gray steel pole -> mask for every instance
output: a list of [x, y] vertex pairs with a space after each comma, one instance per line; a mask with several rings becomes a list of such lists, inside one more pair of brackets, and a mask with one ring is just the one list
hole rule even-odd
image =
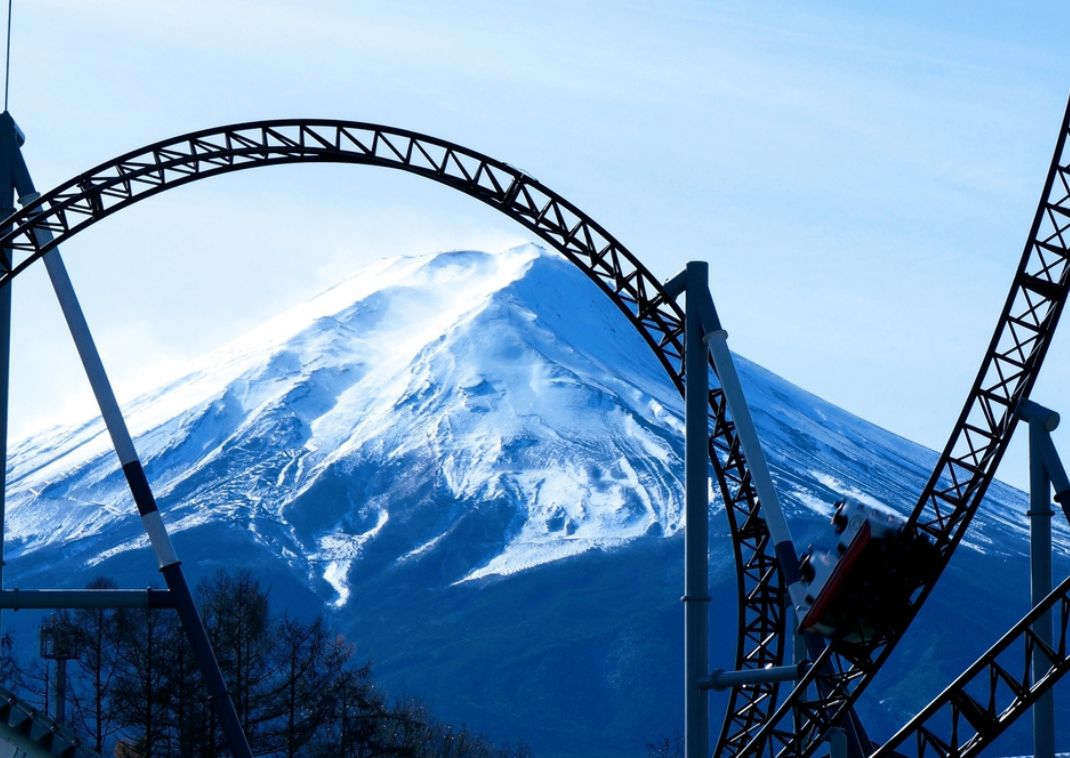
[[[757, 434], [727, 342], [727, 332], [723, 329], [707, 285], [697, 302], [689, 294], [688, 313], [697, 310], [701, 316], [701, 328], [705, 330], [703, 340], [706, 344], [741, 446], [750, 469], [753, 485], [757, 493], [779, 564], [797, 620], [801, 622], [805, 605], [805, 591], [801, 582], [798, 555]], [[869, 739], [856, 712], [852, 707], [841, 721], [847, 731], [848, 743], [847, 748], [850, 758], [859, 758], [868, 753]], [[815, 634], [805, 634], [805, 642], [811, 657], [817, 659], [825, 646]], [[691, 265], [701, 265], [705, 280], [706, 264], [688, 263], [687, 287], [692, 288]]]
[[[8, 452], [8, 437], [11, 321], [12, 313], [12, 287], [10, 283], [0, 289], [0, 590], [3, 586], [3, 577], [5, 565], [4, 544], [6, 521], [6, 483]], [[0, 207], [0, 218], [6, 218], [15, 212], [14, 201], [16, 194], [16, 182], [21, 178], [18, 173], [18, 162], [13, 160], [11, 156], [16, 153], [23, 138], [10, 115], [5, 111], [0, 117]], [[1, 250], [0, 255], [5, 266], [11, 264], [11, 250]]]
[[703, 686], [716, 691], [738, 686], [765, 683], [793, 681], [803, 677], [809, 668], [809, 662], [804, 661], [800, 663], [780, 666], [771, 666], [766, 668], [738, 670], [734, 671], [716, 670], [704, 681]]
[[[44, 255], [45, 266], [52, 283], [108, 430], [165, 581], [172, 594], [177, 612], [203, 676], [231, 751], [239, 758], [252, 758], [252, 754], [206, 632], [181, 569], [179, 560], [163, 522], [139, 457], [129, 432], [58, 249], [54, 248]], [[40, 245], [48, 245], [52, 239], [50, 231], [37, 227], [34, 231]]]
[[[8, 426], [11, 324], [12, 308], [12, 288], [10, 283], [6, 286], [0, 288], [0, 589], [3, 589], [3, 577], [5, 564], [4, 543], [6, 520], [6, 483], [8, 452]], [[4, 207], [0, 210], [0, 214], [5, 218], [15, 212], [13, 208]], [[6, 265], [10, 261], [10, 250], [0, 251]], [[14, 189], [0, 188], [6, 196]]]
[[749, 410], [727, 343], [727, 333], [718, 322], [715, 328], [707, 332], [704, 337], [714, 364], [728, 408], [734, 422], [738, 438], [751, 472], [753, 486], [757, 493], [775, 551], [797, 619], [801, 621], [805, 604], [805, 591], [800, 581], [798, 556]]
[[709, 758], [709, 722], [708, 693], [703, 684], [709, 672], [708, 630], [709, 595], [708, 582], [708, 423], [709, 381], [707, 353], [704, 345], [701, 319], [697, 301], [708, 296], [708, 265], [703, 262], [688, 262], [686, 270], [685, 378], [685, 593], [683, 598], [685, 615], [685, 758]]
[[15, 611], [26, 609], [97, 609], [120, 608], [176, 608], [176, 603], [169, 590], [153, 589], [140, 590], [126, 589], [93, 589], [71, 590], [54, 589], [38, 590], [22, 590], [15, 588], [8, 590], [0, 590], [0, 609], [9, 609]]
[[[785, 595], [785, 627], [792, 631], [792, 660], [798, 666], [809, 660], [807, 636], [800, 630], [799, 619], [795, 618], [792, 609], [791, 599]], [[801, 727], [799, 711], [793, 711], [793, 724], [797, 730]]]
[[[1030, 526], [1031, 604], [1035, 606], [1052, 591], [1052, 546], [1051, 523], [1053, 512], [1050, 501], [1051, 483], [1044, 463], [1043, 440], [1049, 433], [1043, 424], [1033, 419], [1029, 424], [1030, 462], [1030, 508], [1028, 512]], [[1053, 693], [1049, 691], [1040, 697], [1032, 707], [1035, 758], [1053, 758], [1055, 753], [1054, 738], [1055, 714]], [[1040, 641], [1049, 646], [1053, 639], [1052, 614], [1047, 612], [1033, 623], [1033, 632]], [[1034, 682], [1046, 674], [1050, 663], [1039, 652], [1034, 655], [1032, 665]]]
[[1055, 493], [1056, 502], [1064, 501], [1070, 493], [1070, 480], [1055, 447], [1050, 434], [1044, 435], [1040, 442], [1042, 447], [1041, 451], [1047, 476]]
[[829, 730], [827, 739], [830, 747], [830, 758], [847, 758], [848, 754], [848, 743], [846, 731], [838, 727], [834, 727]]

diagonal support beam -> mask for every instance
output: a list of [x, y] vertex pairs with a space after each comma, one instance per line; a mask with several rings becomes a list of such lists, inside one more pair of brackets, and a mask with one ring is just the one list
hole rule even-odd
[[[252, 758], [252, 753], [228, 692], [223, 676], [185, 578], [180, 563], [158, 509], [154, 496], [81, 308], [57, 246], [44, 256], [44, 262], [121, 465], [162, 574], [175, 602], [175, 606], [207, 686], [231, 751], [239, 758]], [[34, 232], [42, 245], [51, 243], [51, 231], [37, 227]], [[36, 198], [33, 192], [29, 197], [19, 199], [24, 205]]]
[[[161, 517], [152, 491], [72, 284], [58, 247], [54, 247], [43, 256], [46, 269], [128, 484], [166, 585], [203, 676], [231, 751], [236, 758], [251, 758], [252, 754], [214, 653], [170, 538]], [[17, 142], [8, 141], [15, 149], [6, 156], [14, 166], [15, 185], [20, 204], [26, 206], [38, 198]], [[53, 243], [52, 232], [42, 223], [31, 229], [36, 243], [45, 248]]]
[[[664, 289], [673, 294], [686, 293], [687, 347], [685, 351], [687, 390], [685, 397], [708, 391], [708, 360], [712, 361], [745, 458], [749, 465], [753, 483], [772, 539], [777, 560], [787, 583], [790, 600], [800, 621], [804, 613], [804, 590], [801, 584], [798, 555], [737, 373], [732, 355], [708, 285], [708, 263], [689, 262], [684, 272], [667, 282]], [[705, 500], [707, 484], [702, 480], [703, 493], [692, 495], [692, 487], [699, 487], [698, 478], [693, 484], [688, 473], [687, 489], [688, 499], [685, 544], [695, 543], [694, 552], [688, 549], [685, 567], [696, 578], [695, 585], [687, 584], [685, 599], [694, 601], [701, 580], [702, 594], [706, 598], [707, 569]], [[708, 678], [704, 670], [700, 678], [693, 678], [698, 659], [706, 660], [706, 649], [696, 643], [686, 648], [687, 691], [696, 705], [687, 708], [689, 725], [702, 722], [697, 703], [700, 696], [692, 690]], [[850, 709], [843, 720], [849, 758], [859, 758], [869, 752], [869, 740], [855, 711]], [[687, 404], [687, 445], [701, 437], [705, 446], [706, 430], [698, 425], [699, 402], [696, 397], [693, 423], [691, 404]], [[696, 603], [684, 606], [694, 617], [684, 625], [695, 636], [701, 632], [704, 646], [707, 609], [692, 608]], [[818, 661], [826, 646], [815, 634], [805, 634], [805, 641], [810, 657]], [[692, 535], [694, 521], [700, 519], [701, 537]], [[701, 407], [702, 425], [706, 423], [706, 409]], [[695, 354], [700, 344], [705, 347], [699, 356]], [[702, 477], [706, 475], [704, 451]], [[693, 749], [689, 743], [687, 755], [691, 757]]]

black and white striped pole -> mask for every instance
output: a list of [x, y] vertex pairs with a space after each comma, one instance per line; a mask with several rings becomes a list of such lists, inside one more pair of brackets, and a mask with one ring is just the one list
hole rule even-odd
[[[236, 758], [251, 758], [252, 754], [203, 624], [182, 571], [180, 563], [160, 514], [152, 491], [58, 248], [54, 247], [43, 256], [46, 269], [114, 447], [154, 553], [196, 660], [203, 676], [229, 747]], [[38, 198], [17, 142], [8, 141], [15, 149], [14, 154], [7, 156], [13, 163], [19, 203], [25, 207]], [[34, 227], [33, 232], [39, 246], [46, 247], [54, 241], [51, 231], [43, 225]]]

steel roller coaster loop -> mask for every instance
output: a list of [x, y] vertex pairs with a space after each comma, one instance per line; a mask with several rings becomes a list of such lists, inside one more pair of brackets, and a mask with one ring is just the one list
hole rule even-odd
[[[626, 314], [653, 350], [679, 391], [683, 392], [683, 311], [642, 263], [600, 225], [555, 192], [511, 166], [458, 145], [410, 131], [357, 122], [333, 120], [276, 120], [233, 125], [184, 135], [135, 150], [85, 172], [47, 192], [3, 222], [10, 231], [0, 236], [0, 249], [8, 249], [12, 258], [0, 268], [0, 287], [81, 230], [139, 200], [195, 180], [242, 169], [293, 163], [347, 163], [388, 167], [422, 176], [470, 195], [521, 223], [576, 265]], [[736, 668], [761, 668], [784, 660], [783, 586], [745, 462], [719, 387], [709, 393], [711, 426], [710, 453], [733, 536], [739, 600]], [[732, 689], [722, 740], [741, 746], [749, 734], [766, 720], [776, 700], [776, 683]], [[53, 240], [41, 245], [34, 229], [50, 231]]]
[[[202, 178], [247, 168], [290, 163], [349, 163], [389, 167], [419, 175], [468, 194], [519, 222], [573, 262], [615, 302], [647, 341], [679, 390], [683, 391], [683, 312], [641, 262], [607, 231], [558, 194], [509, 165], [449, 142], [408, 131], [359, 122], [331, 120], [279, 120], [239, 124], [182, 135], [120, 156], [74, 178], [43, 195], [3, 222], [11, 230], [0, 236], [0, 249], [9, 248], [12, 258], [0, 271], [0, 288], [48, 251], [97, 221], [146, 197]], [[1068, 107], [1044, 191], [1024, 253], [993, 338], [961, 414], [910, 519], [908, 527], [929, 536], [942, 557], [897, 626], [862, 644], [831, 643], [779, 708], [775, 683], [733, 689], [717, 755], [808, 755], [857, 698], [886, 659], [935, 584], [986, 491], [1015, 426], [1015, 409], [1034, 383], [1070, 289], [1070, 160], [1066, 148], [1070, 111]], [[759, 503], [720, 388], [710, 391], [710, 455], [725, 504], [735, 552], [739, 598], [736, 668], [759, 668], [783, 662], [785, 644], [784, 587]], [[52, 241], [41, 245], [34, 229], [51, 231]]]

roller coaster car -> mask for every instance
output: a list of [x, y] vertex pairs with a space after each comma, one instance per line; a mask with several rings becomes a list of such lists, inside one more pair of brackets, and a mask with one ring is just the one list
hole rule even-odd
[[853, 502], [839, 501], [831, 522], [836, 537], [835, 550], [821, 550], [811, 547], [800, 563], [800, 577], [805, 590], [805, 603], [800, 628], [850, 643], [863, 643], [891, 628], [907, 609], [911, 597], [936, 567], [937, 551], [925, 537], [906, 529], [903, 521], [882, 511]]

